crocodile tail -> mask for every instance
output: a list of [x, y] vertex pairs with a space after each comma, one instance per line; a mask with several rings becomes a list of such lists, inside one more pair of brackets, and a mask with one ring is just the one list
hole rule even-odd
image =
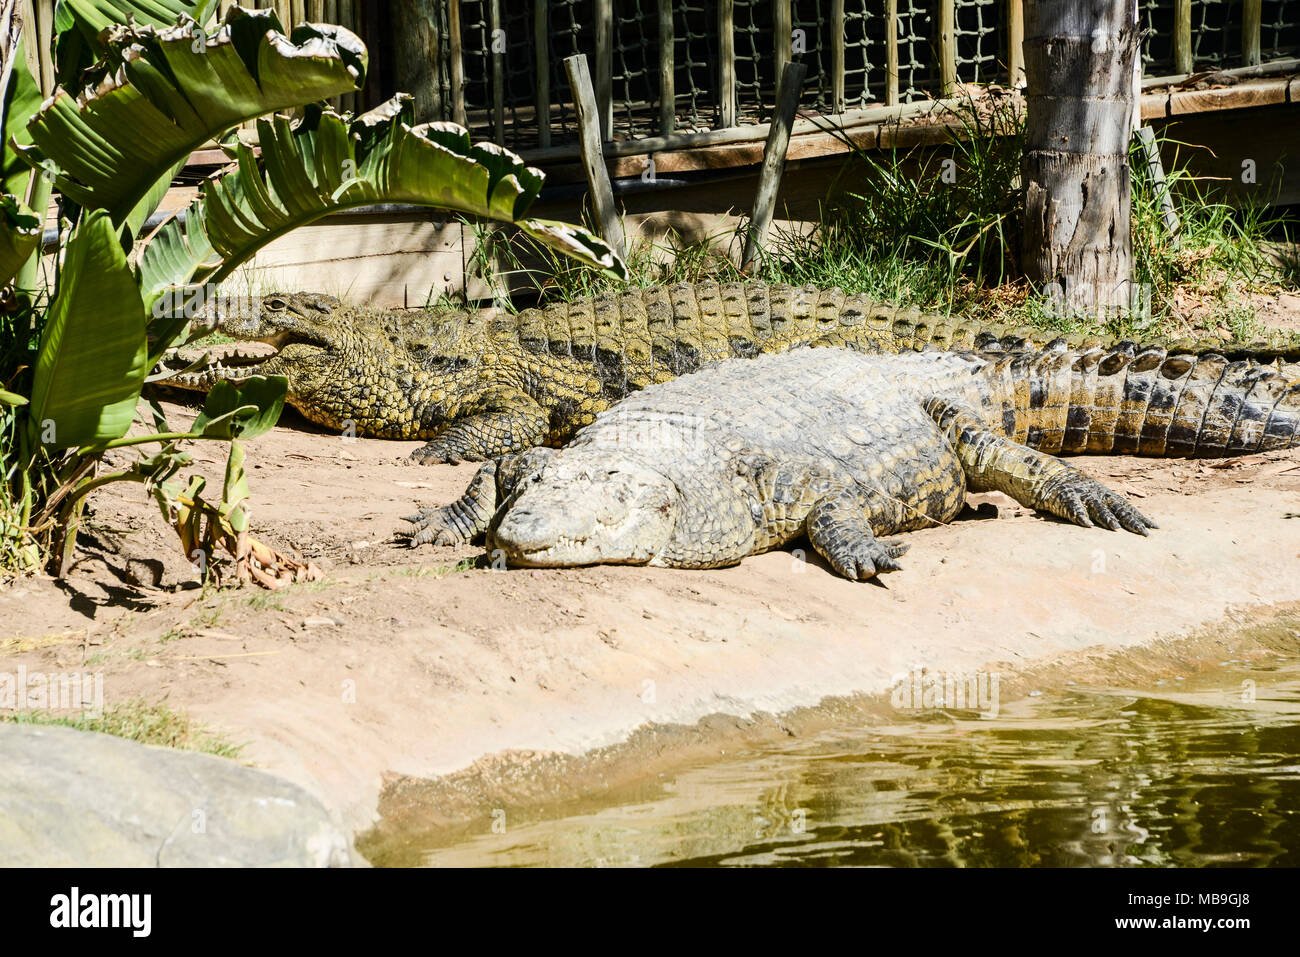
[[1279, 361], [1266, 363], [1250, 359], [1232, 361], [1219, 354], [1172, 354], [1159, 347], [1136, 348], [1130, 341], [1108, 349], [1093, 348], [1076, 351], [1056, 348], [1029, 355], [998, 358], [996, 365], [1002, 384], [1004, 429], [1018, 441], [1050, 453], [1132, 454], [1162, 457], [1219, 457], [1300, 446], [1300, 366]]

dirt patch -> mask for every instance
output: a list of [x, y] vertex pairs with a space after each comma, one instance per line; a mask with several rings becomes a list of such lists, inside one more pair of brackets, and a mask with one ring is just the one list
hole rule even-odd
[[[25, 580], [0, 591], [0, 669], [102, 672], [106, 701], [163, 700], [246, 745], [245, 758], [290, 777], [322, 796], [357, 829], [371, 823], [385, 775], [429, 777], [460, 771], [487, 755], [524, 751], [575, 755], [621, 743], [638, 728], [694, 724], [712, 714], [701, 743], [727, 726], [816, 705], [828, 697], [880, 691], [896, 673], [916, 668], [971, 670], [996, 661], [1018, 669], [1098, 647], [1130, 648], [1191, 631], [1232, 611], [1296, 599], [1300, 560], [1300, 452], [1269, 454], [1219, 462], [1157, 462], [1104, 456], [1073, 461], [1126, 494], [1163, 526], [1148, 539], [1071, 526], [1010, 507], [972, 511], [950, 526], [914, 533], [904, 570], [875, 585], [840, 580], [816, 559], [800, 562], [787, 551], [758, 556], [735, 568], [703, 572], [624, 567], [497, 571], [478, 565], [479, 549], [405, 548], [392, 535], [417, 504], [443, 504], [460, 494], [476, 466], [417, 467], [403, 461], [417, 443], [342, 439], [286, 414], [285, 423], [248, 447], [255, 530], [271, 544], [313, 559], [328, 577], [273, 593], [255, 589], [203, 590], [149, 501], [135, 485], [97, 494], [86, 547], [67, 581]], [[219, 446], [197, 446], [195, 468], [215, 479], [224, 464]], [[664, 753], [684, 749], [684, 737], [648, 731]]]

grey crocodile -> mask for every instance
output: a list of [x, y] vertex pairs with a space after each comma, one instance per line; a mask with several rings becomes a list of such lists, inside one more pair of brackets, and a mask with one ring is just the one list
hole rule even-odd
[[1156, 524], [1116, 493], [1056, 457], [1056, 453], [1124, 453], [1155, 456], [1225, 456], [1296, 446], [1300, 412], [1300, 379], [1252, 362], [1123, 348], [1073, 351], [1058, 343], [1041, 352], [1013, 356], [942, 352], [879, 357], [840, 349], [806, 349], [744, 361], [728, 361], [637, 393], [607, 411], [560, 450], [539, 448], [482, 465], [460, 501], [413, 516], [412, 543], [456, 544], [482, 536], [515, 567], [625, 563], [687, 568], [723, 567], [805, 535], [838, 573], [856, 581], [898, 569], [905, 543], [884, 536], [954, 519], [968, 491], [997, 491], [1068, 522], [1144, 534]]

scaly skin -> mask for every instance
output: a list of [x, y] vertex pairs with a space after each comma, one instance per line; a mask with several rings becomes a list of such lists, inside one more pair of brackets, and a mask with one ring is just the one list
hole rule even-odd
[[585, 428], [562, 450], [538, 449], [483, 465], [460, 501], [413, 517], [412, 543], [462, 543], [481, 535], [514, 566], [561, 566], [611, 562], [701, 569], [729, 565], [804, 535], [839, 574], [858, 581], [896, 569], [905, 545], [884, 536], [954, 519], [969, 491], [1002, 491], [1025, 505], [1079, 524], [1146, 534], [1155, 524], [1114, 492], [1055, 457], [1053, 453], [1124, 452], [1155, 456], [1224, 456], [1300, 446], [1300, 379], [1248, 361], [1169, 354], [1160, 349], [1055, 349], [1012, 355], [937, 352], [876, 357], [840, 349], [800, 350], [743, 362], [725, 362], [630, 396]]
[[[653, 288], [610, 297], [556, 305], [491, 319], [465, 313], [443, 318], [352, 307], [326, 296], [303, 294], [265, 297], [258, 313], [222, 320], [220, 330], [237, 339], [273, 342], [281, 351], [272, 358], [175, 374], [165, 383], [186, 388], [208, 388], [219, 380], [264, 373], [288, 376], [288, 402], [316, 423], [358, 434], [399, 439], [432, 439], [413, 456], [423, 462], [481, 460], [543, 444], [560, 445], [617, 400], [647, 385], [672, 379], [718, 359], [783, 352], [800, 345], [845, 346], [864, 352], [898, 353], [926, 348], [1022, 350], [1040, 346], [1053, 335], [1029, 328], [1014, 329], [887, 306], [839, 291], [785, 286], [702, 283]], [[165, 364], [177, 371], [189, 363], [172, 356]]]

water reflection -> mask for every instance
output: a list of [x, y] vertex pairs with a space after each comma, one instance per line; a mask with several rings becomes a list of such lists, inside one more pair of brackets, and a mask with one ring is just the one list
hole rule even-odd
[[623, 803], [588, 807], [441, 848], [425, 845], [417, 861], [428, 865], [797, 866], [1300, 866], [1300, 668], [1227, 671], [1217, 677], [1218, 690], [1139, 694], [1094, 690], [1033, 698], [1004, 707], [996, 720], [981, 720], [974, 714], [911, 714], [898, 724], [845, 730], [746, 753], [665, 777]]

